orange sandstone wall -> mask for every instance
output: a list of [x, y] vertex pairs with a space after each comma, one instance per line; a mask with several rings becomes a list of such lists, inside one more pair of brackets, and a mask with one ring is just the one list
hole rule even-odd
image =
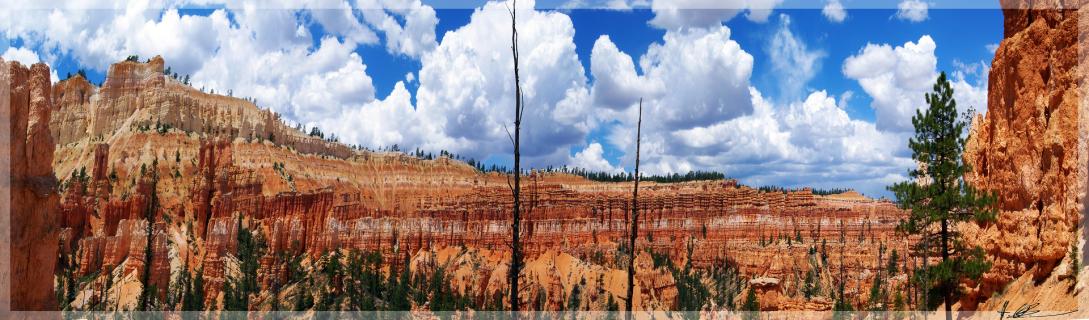
[[[151, 263], [150, 278], [162, 298], [172, 273], [203, 268], [208, 300], [214, 301], [227, 275], [234, 271], [238, 218], [246, 228], [257, 230], [269, 245], [270, 255], [261, 259], [260, 280], [263, 284], [284, 283], [282, 266], [275, 263], [277, 253], [304, 254], [313, 259], [330, 250], [355, 248], [380, 251], [390, 263], [401, 264], [406, 253], [419, 261], [426, 252], [448, 252], [437, 260], [484, 260], [479, 269], [461, 271], [472, 286], [490, 292], [504, 289], [511, 198], [505, 175], [479, 173], [467, 164], [449, 159], [423, 160], [401, 154], [361, 152], [305, 135], [280, 123], [276, 116], [244, 100], [202, 93], [161, 75], [163, 61], [158, 56], [147, 63], [123, 62], [113, 65], [102, 88], [96, 88], [78, 76], [57, 84], [51, 96], [61, 102], [54, 110], [52, 137], [58, 140], [54, 170], [62, 178], [84, 169], [90, 176], [87, 182], [69, 183], [56, 222], [62, 226], [63, 251], [78, 260], [80, 277], [105, 269], [117, 287], [123, 287], [126, 274], [138, 279], [146, 264]], [[639, 252], [648, 249], [667, 254], [679, 264], [688, 261], [690, 244], [692, 266], [705, 269], [730, 261], [737, 264], [744, 277], [769, 277], [781, 280], [775, 292], [791, 294], [800, 288], [799, 279], [810, 267], [809, 248], [826, 247], [828, 262], [818, 262], [823, 270], [845, 270], [848, 296], [861, 303], [883, 257], [878, 248], [896, 249], [905, 256], [907, 242], [892, 233], [903, 213], [888, 202], [850, 194], [817, 197], [808, 189], [791, 192], [761, 192], [726, 180], [670, 184], [641, 184]], [[594, 286], [609, 292], [623, 292], [613, 274], [631, 210], [630, 183], [599, 183], [564, 174], [535, 173], [525, 180], [523, 200], [530, 208], [525, 219], [527, 260], [533, 260], [524, 299], [536, 297], [536, 290], [570, 290], [575, 280], [549, 274], [554, 270], [590, 263], [579, 272], [611, 279]], [[670, 273], [643, 265], [639, 275], [642, 306], [665, 309], [675, 302], [676, 291]], [[828, 309], [830, 303], [805, 303], [785, 298], [767, 309]], [[152, 261], [144, 262], [147, 223], [152, 224]], [[153, 191], [161, 203], [150, 222], [144, 218]], [[103, 280], [95, 280], [89, 301], [101, 299]], [[172, 129], [156, 132], [155, 123], [172, 125]], [[650, 257], [640, 255], [637, 264], [650, 265]], [[152, 191], [150, 172], [160, 177]], [[603, 305], [600, 295], [587, 301]]]
[[1080, 215], [1084, 212], [1087, 180], [1089, 126], [1084, 91], [1087, 25], [1085, 1], [1024, 1], [1004, 0], [1005, 38], [999, 45], [990, 71], [987, 114], [975, 118], [964, 159], [974, 168], [967, 180], [980, 189], [996, 192], [999, 198], [997, 223], [982, 226], [970, 225], [963, 226], [971, 241], [984, 248], [993, 266], [980, 283], [964, 284], [970, 293], [962, 303], [968, 306], [974, 305], [980, 297], [986, 297], [1027, 272], [1032, 272], [1034, 279], [1041, 280], [1050, 276], [1076, 239]]
[[59, 200], [56, 190], [57, 181], [52, 170], [54, 144], [50, 130], [50, 116], [53, 108], [51, 96], [50, 71], [46, 64], [35, 64], [28, 69], [17, 62], [6, 63], [0, 58], [0, 82], [6, 94], [0, 121], [4, 122], [7, 137], [4, 163], [7, 179], [2, 187], [9, 193], [10, 197], [3, 200], [10, 209], [3, 212], [9, 214], [6, 228], [10, 227], [10, 243], [3, 243], [10, 248], [9, 274], [10, 288], [10, 305], [12, 310], [52, 310], [56, 308], [55, 298], [53, 294], [53, 272], [58, 250], [57, 208]]

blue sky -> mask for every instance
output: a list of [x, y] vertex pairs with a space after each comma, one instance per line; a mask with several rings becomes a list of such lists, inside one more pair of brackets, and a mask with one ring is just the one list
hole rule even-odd
[[[604, 171], [631, 170], [636, 96], [644, 97], [646, 133], [643, 159], [650, 173], [720, 170], [749, 184], [854, 188], [871, 195], [886, 196], [883, 186], [902, 179], [911, 164], [906, 147], [910, 116], [938, 71], [951, 73], [962, 104], [977, 104], [976, 109], [985, 112], [987, 67], [1002, 36], [1002, 11], [995, 9], [943, 9], [942, 5], [909, 0], [852, 8], [856, 3], [770, 1], [771, 11], [740, 5], [732, 10], [669, 10], [670, 0], [652, 3], [618, 2], [636, 7], [630, 10], [568, 9], [569, 1], [538, 1], [536, 10], [520, 13], [523, 62], [528, 81], [527, 163], [537, 167], [569, 165]], [[5, 59], [48, 62], [60, 77], [84, 67], [95, 84], [101, 82], [109, 64], [131, 54], [164, 56], [175, 71], [192, 75], [194, 85], [256, 98], [259, 104], [283, 114], [285, 118], [337, 134], [346, 142], [374, 148], [391, 144], [437, 152], [440, 148], [501, 165], [510, 165], [509, 144], [501, 128], [509, 119], [509, 21], [502, 4], [481, 1], [342, 3], [357, 10], [297, 8], [249, 11], [245, 5], [191, 6], [183, 4], [118, 4], [114, 10], [55, 9], [14, 11], [0, 35], [8, 39], [0, 47]], [[55, 21], [65, 21], [73, 28], [57, 28]], [[829, 11], [833, 3], [845, 9]]]

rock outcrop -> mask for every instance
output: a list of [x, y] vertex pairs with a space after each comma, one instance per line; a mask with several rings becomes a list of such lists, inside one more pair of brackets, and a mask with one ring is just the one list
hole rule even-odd
[[979, 284], [965, 283], [969, 293], [961, 303], [967, 308], [973, 308], [978, 302], [1030, 271], [1037, 280], [1048, 278], [1076, 241], [1080, 215], [1084, 215], [1089, 161], [1089, 114], [1084, 86], [1087, 72], [1083, 59], [1088, 53], [1084, 41], [1089, 34], [1084, 1], [1010, 1], [1002, 1], [1005, 18], [1005, 38], [999, 45], [990, 71], [987, 114], [974, 119], [965, 159], [974, 168], [967, 180], [978, 188], [998, 194], [998, 215], [995, 224], [962, 226], [973, 244], [984, 247], [992, 267]]
[[5, 134], [6, 155], [2, 162], [5, 177], [1, 187], [9, 198], [2, 201], [7, 208], [0, 208], [7, 215], [4, 228], [10, 227], [10, 243], [4, 243], [10, 250], [10, 274], [3, 276], [11, 282], [3, 285], [9, 290], [11, 310], [56, 310], [53, 286], [53, 271], [57, 260], [58, 238], [57, 214], [59, 199], [57, 192], [57, 182], [53, 170], [54, 144], [50, 128], [50, 118], [53, 107], [51, 96], [50, 69], [44, 64], [35, 64], [28, 69], [17, 62], [5, 62], [0, 58], [0, 86], [4, 92], [0, 119], [11, 131]]
[[355, 151], [345, 145], [323, 140], [287, 126], [274, 112], [259, 109], [254, 101], [208, 93], [195, 89], [164, 75], [164, 60], [157, 56], [145, 62], [124, 61], [112, 65], [101, 88], [97, 88], [78, 75], [59, 82], [51, 94], [59, 100], [53, 120], [54, 136], [57, 144], [68, 145], [86, 138], [102, 141], [119, 132], [132, 131], [154, 131], [167, 128], [219, 136], [226, 139], [269, 140], [301, 152], [346, 158], [356, 155]]

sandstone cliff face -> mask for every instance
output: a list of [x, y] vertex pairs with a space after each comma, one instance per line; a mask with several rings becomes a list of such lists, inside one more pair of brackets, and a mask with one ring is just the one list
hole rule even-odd
[[63, 146], [77, 142], [87, 137], [101, 141], [119, 133], [144, 129], [155, 130], [157, 124], [187, 132], [219, 136], [229, 141], [234, 139], [259, 140], [272, 140], [281, 145], [288, 146], [302, 153], [310, 153], [345, 158], [355, 156], [356, 152], [344, 145], [309, 136], [284, 124], [275, 113], [257, 108], [255, 104], [247, 100], [206, 93], [187, 86], [163, 74], [165, 61], [157, 56], [145, 63], [126, 61], [112, 65], [101, 88], [96, 88], [78, 75], [58, 83], [52, 94], [60, 102], [56, 107], [53, 125], [55, 142]]
[[53, 87], [52, 96], [55, 111], [51, 121], [53, 139], [56, 143], [75, 141], [83, 138], [90, 123], [91, 106], [90, 99], [96, 92], [97, 88], [81, 76], [77, 75], [63, 81], [59, 82]]
[[[525, 272], [519, 281], [526, 288], [520, 295], [521, 303], [536, 311], [597, 310], [606, 310], [609, 298], [621, 305], [626, 293], [626, 269], [611, 268], [585, 261], [571, 255], [554, 250], [549, 250], [526, 261]], [[447, 247], [433, 251], [423, 251], [413, 259], [410, 266], [416, 272], [426, 274], [440, 266], [444, 267], [452, 277], [451, 285], [459, 292], [481, 300], [503, 295], [507, 287], [507, 274], [509, 266], [509, 252], [472, 248]], [[645, 253], [636, 258], [636, 294], [635, 310], [667, 310], [676, 299], [677, 291], [673, 277], [667, 270], [654, 268], [649, 254]], [[573, 305], [570, 301], [578, 301], [578, 306]]]
[[[192, 221], [192, 232], [200, 245], [197, 261], [201, 261], [210, 298], [219, 293], [236, 246], [238, 216], [264, 236], [272, 253], [307, 254], [313, 258], [334, 249], [374, 250], [383, 253], [386, 261], [399, 262], [398, 252], [417, 254], [464, 246], [484, 250], [501, 250], [508, 239], [509, 190], [495, 177], [474, 173], [450, 177], [467, 183], [463, 187], [440, 180], [420, 179], [427, 166], [380, 170], [372, 181], [346, 180], [339, 184], [320, 177], [307, 177], [304, 164], [315, 159], [291, 162], [290, 150], [263, 146], [265, 152], [238, 152], [253, 146], [206, 140], [198, 144], [194, 168], [182, 170], [191, 178], [161, 181], [187, 184], [188, 198], [162, 210], [179, 220]], [[825, 266], [845, 264], [853, 296], [872, 281], [863, 271], [880, 269], [877, 251], [878, 243], [904, 251], [903, 243], [893, 240], [892, 229], [902, 213], [889, 203], [870, 200], [823, 198], [804, 191], [792, 193], [761, 193], [747, 187], [726, 186], [716, 181], [668, 185], [649, 184], [641, 202], [644, 220], [638, 246], [681, 259], [687, 255], [686, 243], [692, 242], [692, 265], [705, 269], [731, 256], [744, 275], [778, 276], [793, 293], [801, 286], [798, 276], [811, 268], [805, 252], [818, 246], [819, 238], [831, 243], [828, 252], [843, 252], [843, 259]], [[626, 230], [630, 201], [626, 197], [630, 184], [603, 184], [571, 179], [563, 174], [538, 174], [531, 177], [525, 201], [535, 208], [526, 220], [526, 255], [547, 265], [558, 255], [586, 261], [605, 269], [619, 258], [615, 254]], [[100, 227], [88, 233], [107, 235], [101, 240], [91, 237], [80, 241], [81, 275], [98, 267], [120, 266], [125, 259], [142, 258], [143, 235], [132, 234], [129, 220], [143, 223], [139, 215], [150, 190], [139, 190], [125, 199], [108, 199]], [[330, 185], [301, 192], [283, 191], [268, 195], [267, 181], [274, 185], [283, 179], [280, 173], [245, 168], [238, 164], [251, 163], [250, 155], [269, 153], [285, 162], [286, 172], [300, 185]], [[646, 308], [668, 307], [676, 303], [672, 277], [659, 275], [639, 277], [648, 287], [638, 298]], [[564, 297], [548, 288], [571, 288], [572, 279], [551, 278], [546, 265], [527, 281], [526, 300], [537, 296], [537, 290], [547, 290], [547, 297]], [[506, 286], [502, 262], [495, 261], [476, 270], [466, 272], [488, 275], [475, 280], [492, 293]], [[287, 282], [278, 265], [262, 264], [260, 281], [264, 285]], [[605, 276], [606, 286], [619, 286], [624, 277]], [[168, 277], [166, 269], [153, 268], [153, 280]], [[781, 308], [820, 308], [795, 301]], [[122, 147], [132, 144], [120, 140], [114, 153], [135, 153]], [[589, 280], [611, 273], [604, 271], [586, 271]], [[603, 303], [605, 295], [585, 299], [592, 305]], [[155, 259], [163, 257], [164, 247], [156, 246]], [[803, 235], [802, 243], [784, 240]], [[563, 300], [550, 302], [557, 311]], [[765, 237], [768, 245], [757, 245]], [[128, 265], [143, 266], [140, 260]], [[840, 243], [841, 234], [849, 240]]]
[[968, 177], [969, 182], [981, 189], [998, 193], [998, 214], [996, 223], [983, 226], [969, 225], [963, 226], [973, 242], [985, 249], [993, 266], [979, 285], [969, 284], [970, 293], [962, 303], [971, 309], [981, 297], [986, 297], [1030, 270], [1035, 279], [1041, 280], [1050, 276], [1078, 238], [1077, 232], [1080, 214], [1084, 212], [1087, 180], [1089, 124], [1083, 87], [1086, 71], [1080, 62], [1087, 52], [1083, 42], [1089, 29], [1085, 22], [1086, 8], [1081, 5], [1084, 1], [1002, 1], [1005, 18], [1005, 39], [1000, 43], [990, 72], [987, 114], [974, 120], [965, 158], [974, 170]]
[[[396, 266], [409, 253], [415, 272], [425, 272], [439, 263], [456, 262], [456, 284], [482, 295], [504, 291], [511, 201], [505, 175], [480, 173], [467, 164], [446, 158], [422, 160], [404, 154], [359, 152], [305, 135], [284, 125], [273, 115], [244, 100], [202, 93], [161, 75], [163, 60], [154, 57], [148, 63], [122, 62], [112, 66], [102, 89], [75, 77], [57, 84], [51, 96], [59, 101], [52, 136], [59, 140], [54, 171], [65, 177], [88, 167], [89, 179], [68, 184], [57, 221], [63, 228], [64, 252], [79, 262], [78, 276], [98, 275], [73, 306], [91, 308], [80, 301], [114, 301], [107, 308], [129, 307], [141, 286], [129, 282], [140, 278], [146, 263], [160, 300], [179, 269], [203, 270], [207, 303], [214, 305], [229, 274], [237, 273], [238, 220], [268, 243], [269, 254], [261, 258], [258, 281], [266, 288], [273, 283], [287, 283], [286, 272], [277, 255], [306, 255], [310, 262], [330, 250], [375, 250]], [[762, 192], [727, 180], [669, 184], [641, 184], [639, 252], [653, 251], [681, 265], [689, 263], [698, 270], [721, 266], [728, 260], [746, 277], [771, 277], [779, 280], [771, 310], [791, 309], [826, 310], [828, 305], [798, 297], [802, 279], [809, 269], [844, 270], [847, 293], [855, 302], [868, 300], [864, 293], [883, 263], [880, 247], [906, 252], [907, 243], [892, 233], [903, 213], [891, 203], [849, 194], [816, 197], [809, 189], [787, 192]], [[531, 208], [525, 217], [527, 268], [524, 304], [545, 296], [544, 309], [561, 310], [576, 283], [582, 289], [584, 307], [600, 311], [611, 294], [618, 304], [626, 281], [619, 253], [629, 225], [631, 183], [597, 183], [566, 174], [535, 172], [526, 179], [524, 202]], [[653, 266], [649, 253], [638, 256], [636, 308], [659, 309], [675, 306], [678, 294], [672, 273]], [[152, 261], [144, 262], [148, 223], [152, 227]], [[154, 194], [160, 203], [147, 222], [146, 210]], [[108, 278], [138, 289], [105, 288]], [[828, 271], [819, 280], [827, 289], [832, 282]], [[148, 183], [151, 173], [158, 173], [158, 184]], [[826, 259], [814, 259], [817, 250], [828, 254]], [[170, 129], [156, 130], [155, 124], [170, 124]]]
[[35, 64], [29, 69], [16, 62], [6, 63], [0, 58], [0, 85], [5, 94], [0, 118], [11, 131], [4, 135], [11, 140], [5, 142], [7, 156], [3, 161], [6, 178], [2, 187], [10, 192], [10, 198], [2, 200], [10, 207], [7, 223], [10, 227], [10, 243], [2, 244], [10, 247], [10, 303], [12, 310], [51, 310], [56, 308], [53, 292], [53, 273], [58, 247], [57, 210], [59, 199], [56, 189], [57, 185], [52, 166], [54, 145], [50, 130], [50, 119], [52, 108], [50, 72], [46, 64]]

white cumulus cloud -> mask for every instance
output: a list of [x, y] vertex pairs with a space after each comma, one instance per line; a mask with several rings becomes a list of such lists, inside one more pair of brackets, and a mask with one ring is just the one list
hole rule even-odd
[[[292, 44], [288, 42], [272, 49], [263, 49], [264, 44], [244, 25], [237, 28], [229, 26], [224, 17], [219, 17], [224, 20], [218, 24], [217, 32], [223, 39], [215, 55], [206, 59], [201, 67], [193, 73], [193, 87], [213, 89], [220, 93], [230, 89], [235, 96], [255, 97], [261, 106], [270, 108], [288, 118], [307, 125], [312, 125], [329, 118], [337, 118], [348, 109], [372, 101], [375, 94], [371, 78], [366, 72], [366, 66], [351, 44], [329, 37], [323, 38], [316, 47], [310, 45], [307, 38], [305, 44]], [[167, 60], [168, 65], [174, 64]]]
[[693, 29], [666, 33], [662, 43], [654, 43], [650, 45], [645, 55], [640, 58], [640, 65], [651, 85], [664, 88], [668, 86], [668, 95], [664, 90], [652, 98], [658, 101], [648, 104], [647, 111], [667, 127], [699, 126], [739, 116], [752, 112], [752, 106], [748, 99], [749, 93], [748, 89], [754, 58], [731, 38], [731, 30], [724, 26], [708, 29]]
[[[373, 44], [379, 41], [378, 36], [375, 32], [366, 26], [360, 19], [356, 17], [354, 9], [347, 1], [326, 1], [326, 3], [312, 3], [308, 5], [308, 11], [311, 17], [328, 33], [341, 36], [349, 43], [356, 44]], [[376, 10], [381, 11], [381, 9], [366, 9], [369, 10]]]
[[[902, 178], [901, 174], [913, 164], [904, 152], [907, 134], [880, 131], [872, 123], [850, 118], [835, 99], [823, 91], [813, 92], [803, 100], [778, 106], [766, 100], [756, 89], [752, 88], [752, 102], [755, 108], [752, 114], [708, 125], [678, 130], [662, 135], [646, 137], [643, 144], [643, 162], [649, 174], [677, 172], [708, 168], [725, 172], [750, 184], [761, 185], [836, 187], [855, 187], [869, 194], [881, 194], [887, 184]], [[610, 136], [610, 141], [626, 153], [624, 161], [628, 161], [634, 146], [623, 143], [630, 140], [635, 132], [626, 125], [617, 127]]]
[[[607, 142], [624, 153], [619, 164], [633, 163], [635, 147], [634, 139], [638, 100], [642, 96], [644, 107], [642, 161], [648, 174], [679, 173], [700, 169], [721, 170], [748, 183], [795, 186], [834, 181], [824, 187], [859, 186], [862, 191], [872, 194], [882, 193], [885, 185], [898, 180], [912, 163], [904, 152], [906, 134], [881, 131], [874, 123], [850, 118], [844, 108], [854, 93], [845, 92], [839, 101], [822, 90], [798, 98], [780, 97], [785, 103], [772, 103], [750, 84], [753, 58], [730, 38], [730, 29], [721, 26], [714, 28], [694, 28], [667, 31], [661, 42], [652, 44], [639, 60], [643, 75], [637, 72], [630, 57], [619, 50], [609, 37], [599, 37], [592, 51], [590, 70], [594, 78], [593, 100], [599, 114], [608, 115], [604, 122], [619, 121], [607, 128]], [[798, 94], [819, 67], [823, 52], [810, 49], [790, 31], [790, 17], [782, 16], [778, 33], [769, 40], [768, 48], [784, 82]], [[590, 145], [583, 152], [592, 154]]]
[[622, 166], [614, 166], [607, 161], [603, 156], [603, 148], [601, 144], [597, 142], [592, 142], [586, 147], [572, 156], [569, 162], [569, 165], [574, 167], [581, 168], [596, 172], [605, 172], [616, 173], [624, 171]]
[[[638, 114], [638, 102], [642, 97], [644, 107], [643, 148], [645, 158], [652, 159], [674, 151], [666, 149], [678, 141], [671, 134], [677, 131], [707, 126], [753, 113], [750, 85], [753, 57], [730, 38], [730, 29], [724, 26], [706, 29], [694, 28], [666, 32], [661, 42], [652, 43], [639, 61], [643, 75], [638, 75], [629, 56], [618, 50], [609, 37], [599, 37], [592, 51], [591, 70], [595, 80], [592, 90], [597, 115], [605, 122], [619, 121], [621, 125], [610, 127], [607, 142], [625, 152], [622, 163], [633, 163], [635, 144], [633, 140]], [[654, 167], [648, 167], [648, 172], [686, 172], [700, 167], [684, 161], [655, 161]]]
[[660, 95], [663, 89], [660, 85], [655, 86], [662, 83], [649, 81], [636, 73], [634, 62], [630, 56], [620, 51], [607, 35], [603, 35], [596, 40], [591, 53], [591, 72], [595, 77], [592, 93], [595, 106], [613, 109], [627, 109], [641, 97], [650, 97]]
[[[957, 103], [957, 108], [959, 113], [963, 114], [970, 111], [981, 113], [986, 113], [987, 109], [987, 86], [990, 70], [990, 66], [983, 61], [969, 64], [964, 64], [954, 60], [954, 70], [948, 75], [951, 86], [954, 91], [954, 98]], [[973, 77], [975, 81], [968, 80]]]
[[[438, 22], [435, 10], [429, 6], [423, 4], [418, 0], [359, 0], [359, 6], [363, 8], [362, 15], [367, 22], [385, 34], [387, 51], [414, 58], [418, 58], [436, 47], [435, 28]], [[370, 8], [389, 8], [384, 10]], [[395, 16], [401, 17], [402, 23]]]
[[[917, 42], [908, 42], [895, 48], [885, 44], [868, 44], [857, 54], [847, 58], [843, 67], [844, 74], [849, 78], [857, 80], [862, 88], [873, 100], [871, 106], [875, 111], [877, 118], [876, 125], [883, 130], [907, 132], [913, 130], [911, 119], [916, 110], [927, 107], [924, 94], [931, 92], [939, 73], [937, 69], [936, 44], [930, 36], [923, 35]], [[959, 112], [964, 113], [971, 107], [978, 112], [986, 112], [987, 96], [987, 76], [989, 69], [985, 63], [965, 64], [954, 61], [955, 70], [947, 75], [951, 83]]]
[[[38, 56], [38, 54], [26, 48], [20, 47], [8, 47], [0, 56], [2, 58], [6, 61], [17, 61], [26, 66], [30, 66], [41, 61]], [[55, 83], [59, 81], [58, 73], [56, 69], [51, 69], [50, 73], [51, 81]]]
[[24, 65], [32, 65], [40, 61], [38, 55], [34, 52], [28, 49], [20, 47], [18, 48], [14, 47], [10, 47], [0, 55], [4, 60], [9, 61], [17, 61]]
[[339, 118], [332, 118], [321, 120], [318, 124], [328, 132], [336, 133], [342, 141], [364, 143], [369, 146], [387, 146], [398, 145], [404, 149], [415, 146], [420, 146], [433, 139], [441, 139], [442, 135], [438, 128], [432, 123], [421, 121], [421, 117], [415, 111], [411, 101], [411, 95], [402, 82], [397, 82], [389, 96], [384, 99], [369, 102], [361, 106], [347, 110]]
[[688, 28], [704, 28], [717, 26], [743, 12], [747, 12], [746, 17], [750, 20], [756, 22], [766, 22], [775, 7], [781, 4], [783, 0], [654, 0], [651, 4], [651, 8], [655, 15], [649, 24], [663, 29], [674, 30]]
[[930, 36], [925, 35], [915, 42], [908, 42], [895, 48], [887, 44], [868, 44], [857, 54], [847, 58], [843, 66], [843, 72], [848, 78], [857, 80], [862, 88], [873, 100], [871, 106], [876, 112], [876, 126], [882, 130], [899, 131], [912, 130], [911, 119], [917, 109], [925, 105], [924, 93], [931, 88], [938, 74], [936, 70], [937, 58], [934, 54], [937, 45]]
[[920, 22], [926, 20], [928, 17], [929, 4], [920, 0], [903, 0], [897, 5], [898, 10], [895, 16], [899, 19], [914, 22]]
[[807, 44], [793, 33], [791, 29], [791, 20], [788, 15], [780, 14], [780, 25], [777, 31], [770, 39], [767, 50], [773, 71], [779, 80], [781, 98], [798, 98], [807, 84], [815, 75], [821, 66], [820, 61], [826, 54], [820, 50], [809, 50]]
[[629, 11], [637, 7], [645, 7], [649, 6], [648, 0], [568, 0], [558, 8], [567, 10], [576, 9], [602, 9], [622, 11]]
[[841, 23], [847, 18], [847, 14], [845, 9], [839, 0], [829, 0], [822, 9], [822, 14], [830, 21], [837, 23]]
[[[446, 33], [441, 42], [433, 51], [422, 58], [422, 69], [418, 72], [417, 111], [422, 121], [435, 125], [443, 137], [429, 140], [423, 146], [429, 149], [447, 149], [480, 159], [492, 154], [507, 154], [511, 149], [506, 128], [513, 132], [514, 94], [513, 62], [509, 40], [511, 35], [508, 3], [491, 2], [474, 11], [467, 25]], [[532, 1], [518, 1], [518, 22], [521, 77], [525, 102], [525, 112], [522, 129], [522, 152], [530, 164], [545, 165], [560, 164], [567, 160], [570, 146], [582, 143], [593, 124], [589, 112], [589, 90], [582, 66], [575, 51], [574, 36], [575, 30], [570, 18], [562, 13], [534, 11]]]

